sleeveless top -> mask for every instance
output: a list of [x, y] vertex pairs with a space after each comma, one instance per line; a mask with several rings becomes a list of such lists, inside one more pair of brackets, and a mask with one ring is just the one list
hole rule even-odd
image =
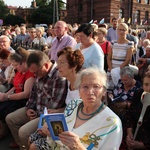
[[127, 54], [127, 50], [130, 48], [133, 48], [134, 47], [134, 43], [131, 41], [127, 42], [129, 43], [121, 44], [117, 43], [117, 41], [115, 41], [111, 42], [112, 46], [111, 44], [112, 48], [112, 68], [120, 67], [120, 66], [126, 59]]

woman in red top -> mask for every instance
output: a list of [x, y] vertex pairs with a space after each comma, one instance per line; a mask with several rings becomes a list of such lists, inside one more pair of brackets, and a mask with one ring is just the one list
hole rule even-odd
[[0, 138], [2, 138], [7, 133], [5, 121], [5, 117], [10, 113], [20, 108], [25, 106], [26, 102], [27, 101], [31, 90], [35, 80], [34, 78], [34, 74], [30, 72], [26, 66], [26, 59], [28, 55], [29, 52], [22, 48], [19, 48], [15, 53], [11, 53], [8, 58], [8, 59], [11, 63], [16, 71], [15, 78], [14, 76], [13, 83], [13, 87], [6, 93], [0, 93]]
[[111, 43], [110, 42], [106, 40], [107, 30], [105, 27], [100, 27], [102, 28], [99, 28], [96, 30], [98, 38], [97, 42], [101, 47], [104, 53], [104, 69], [106, 72], [108, 68], [107, 61], [107, 55], [110, 49]]

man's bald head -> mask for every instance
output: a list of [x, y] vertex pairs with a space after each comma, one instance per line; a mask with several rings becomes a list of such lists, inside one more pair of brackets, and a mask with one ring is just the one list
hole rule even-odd
[[57, 21], [54, 27], [54, 31], [57, 37], [60, 38], [66, 34], [67, 34], [68, 27], [67, 26], [66, 22], [62, 21]]

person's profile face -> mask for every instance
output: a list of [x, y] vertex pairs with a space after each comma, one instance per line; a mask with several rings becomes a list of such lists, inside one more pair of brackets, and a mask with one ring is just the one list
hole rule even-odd
[[14, 68], [18, 71], [20, 72], [24, 72], [25, 64], [26, 63], [21, 62], [23, 63], [16, 62], [15, 60], [11, 60], [11, 63]]
[[149, 58], [150, 58], [150, 48], [146, 48], [146, 57]]
[[70, 76], [72, 73], [72, 68], [69, 67], [69, 65], [68, 61], [66, 57], [66, 54], [63, 54], [58, 57], [57, 66], [59, 73], [60, 76], [62, 77], [66, 77], [66, 78]]
[[78, 35], [82, 44], [85, 45], [86, 45], [86, 44], [89, 40], [90, 37], [89, 37], [85, 34], [83, 32], [79, 32]]
[[45, 76], [45, 65], [42, 65], [42, 67], [39, 67], [35, 64], [31, 64], [31, 66], [29, 68], [30, 72], [34, 73], [36, 77], [41, 78]]
[[143, 79], [143, 89], [145, 92], [149, 92], [150, 94], [150, 78], [146, 77]]
[[147, 32], [147, 39], [150, 39], [150, 32]]
[[10, 47], [10, 41], [6, 38], [0, 38], [0, 48], [3, 49], [9, 49]]

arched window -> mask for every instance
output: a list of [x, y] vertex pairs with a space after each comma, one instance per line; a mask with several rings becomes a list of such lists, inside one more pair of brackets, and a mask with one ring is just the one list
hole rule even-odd
[[147, 10], [145, 13], [145, 21], [148, 21], [149, 19], [149, 12]]
[[138, 3], [141, 3], [141, 0], [137, 0]]
[[140, 10], [138, 10], [135, 12], [134, 23], [139, 23], [140, 25]]
[[145, 0], [145, 4], [149, 4], [149, 0]]
[[124, 9], [119, 9], [119, 18], [124, 18]]

